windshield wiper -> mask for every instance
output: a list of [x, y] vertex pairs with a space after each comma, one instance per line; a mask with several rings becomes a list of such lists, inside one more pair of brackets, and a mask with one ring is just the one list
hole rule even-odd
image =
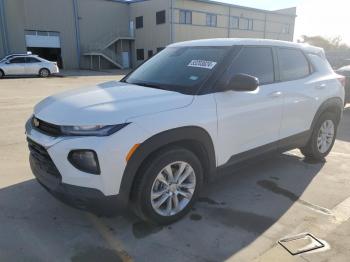
[[142, 86], [147, 87], [159, 89], [164, 89], [163, 87], [152, 83], [148, 83], [140, 82], [142, 83], [137, 82], [135, 83], [129, 83], [132, 84]]

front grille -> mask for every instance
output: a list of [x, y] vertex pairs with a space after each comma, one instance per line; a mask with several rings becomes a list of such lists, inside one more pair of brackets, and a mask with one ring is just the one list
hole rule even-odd
[[47, 135], [54, 137], [61, 136], [62, 134], [60, 127], [60, 126], [49, 123], [41, 120], [37, 118], [33, 117], [32, 120], [32, 126], [36, 129]]
[[27, 137], [28, 145], [32, 157], [33, 157], [35, 161], [35, 163], [38, 167], [39, 168], [45, 172], [55, 177], [60, 178], [61, 178], [61, 176], [57, 168], [45, 148], [32, 140], [28, 138]]

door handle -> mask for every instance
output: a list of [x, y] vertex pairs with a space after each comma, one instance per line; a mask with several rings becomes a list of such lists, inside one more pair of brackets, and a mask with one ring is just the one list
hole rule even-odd
[[274, 98], [278, 98], [279, 97], [283, 94], [281, 93], [283, 92], [278, 91], [270, 93], [270, 97]]
[[325, 88], [326, 86], [326, 84], [321, 84], [316, 86], [315, 87], [315, 88], [320, 90]]

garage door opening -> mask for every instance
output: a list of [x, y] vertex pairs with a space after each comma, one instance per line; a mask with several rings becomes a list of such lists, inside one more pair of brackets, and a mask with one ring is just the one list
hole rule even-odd
[[29, 47], [28, 46], [27, 51], [33, 52], [31, 53], [39, 56], [45, 59], [50, 61], [57, 62], [58, 67], [62, 69], [63, 67], [62, 59], [61, 54], [61, 49], [59, 48], [45, 48], [33, 47]]
[[48, 60], [57, 62], [58, 66], [61, 68], [63, 67], [63, 63], [61, 53], [60, 36], [59, 32], [48, 31], [26, 30], [25, 35], [27, 50], [32, 52], [34, 54], [38, 55], [43, 58]]

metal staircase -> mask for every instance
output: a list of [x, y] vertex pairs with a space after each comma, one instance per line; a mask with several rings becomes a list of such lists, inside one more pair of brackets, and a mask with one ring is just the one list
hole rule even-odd
[[94, 69], [93, 62], [93, 58], [96, 57], [98, 58], [98, 70], [102, 69], [101, 68], [101, 58], [109, 62], [116, 67], [120, 69], [124, 69], [121, 53], [123, 52], [118, 51], [118, 42], [121, 42], [122, 45], [124, 40], [130, 41], [134, 41], [136, 39], [131, 36], [129, 32], [114, 32], [100, 39], [94, 44], [88, 45], [83, 48], [83, 56], [90, 57], [90, 69]]

